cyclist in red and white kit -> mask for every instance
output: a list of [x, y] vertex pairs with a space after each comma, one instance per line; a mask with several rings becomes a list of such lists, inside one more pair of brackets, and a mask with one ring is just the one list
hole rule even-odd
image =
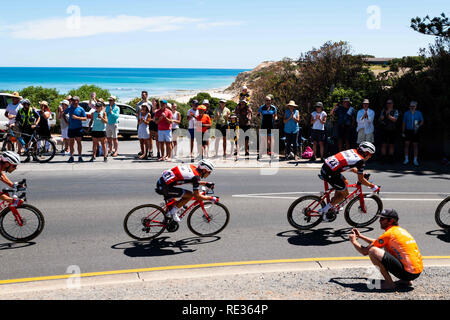
[[[205, 196], [200, 193], [200, 185], [204, 185], [213, 189], [215, 184], [200, 180], [207, 178], [214, 169], [214, 165], [210, 160], [202, 159], [197, 166], [193, 165], [184, 166], [184, 165], [177, 166], [162, 173], [162, 177], [157, 181], [157, 192], [167, 198], [176, 198], [181, 197], [167, 214], [170, 217], [179, 223], [180, 219], [177, 212], [193, 197], [199, 201], [211, 201], [216, 204], [219, 200], [219, 197]], [[193, 187], [193, 192], [175, 186], [192, 183]]]
[[347, 187], [348, 181], [342, 174], [343, 171], [349, 170], [357, 174], [358, 180], [361, 184], [369, 187], [373, 192], [377, 192], [380, 188], [376, 185], [370, 182], [364, 178], [364, 174], [365, 162], [370, 159], [375, 152], [375, 147], [371, 142], [364, 142], [360, 143], [357, 149], [350, 149], [338, 153], [325, 159], [325, 162], [321, 169], [321, 176], [336, 190], [334, 196], [327, 205], [319, 210], [323, 215], [323, 221], [328, 221], [326, 214], [331, 207], [333, 207], [345, 199], [349, 194]]

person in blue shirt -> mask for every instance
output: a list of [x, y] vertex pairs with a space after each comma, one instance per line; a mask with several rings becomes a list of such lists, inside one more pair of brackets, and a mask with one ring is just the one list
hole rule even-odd
[[287, 105], [288, 109], [285, 111], [284, 120], [283, 119], [284, 125], [284, 130], [286, 138], [286, 160], [293, 159], [298, 160], [297, 151], [297, 145], [298, 137], [300, 129], [299, 125], [300, 117], [299, 110], [294, 109], [299, 106], [295, 104], [295, 101], [291, 100]]
[[85, 111], [79, 104], [80, 99], [76, 95], [72, 99], [72, 103], [64, 112], [69, 118], [68, 134], [69, 140], [69, 144], [70, 156], [68, 162], [71, 163], [74, 161], [73, 155], [75, 150], [74, 146], [75, 140], [77, 143], [77, 148], [79, 157], [78, 160], [79, 162], [83, 162], [82, 155], [82, 145], [81, 140], [83, 135], [82, 122], [87, 120], [87, 117]]
[[424, 121], [423, 116], [421, 112], [417, 110], [417, 101], [411, 101], [409, 108], [409, 110], [405, 112], [403, 119], [402, 131], [402, 135], [405, 140], [404, 152], [405, 158], [403, 164], [408, 164], [409, 160], [409, 152], [410, 142], [412, 142], [414, 151], [414, 158], [413, 163], [416, 167], [419, 165], [417, 160], [418, 154], [418, 145], [420, 132], [419, 128], [423, 125]]
[[271, 156], [272, 154], [271, 150], [272, 140], [272, 134], [271, 130], [274, 129], [274, 124], [277, 119], [277, 107], [271, 104], [272, 100], [270, 96], [266, 96], [264, 105], [260, 106], [257, 112], [257, 116], [261, 116], [261, 125], [260, 129], [266, 130], [263, 132], [260, 131], [260, 150], [258, 155], [258, 159], [262, 154], [262, 150], [261, 145], [265, 146], [264, 145], [261, 140], [263, 140], [267, 133], [267, 154]]
[[109, 104], [106, 109], [107, 118], [108, 122], [106, 126], [106, 134], [108, 145], [109, 154], [113, 157], [115, 157], [119, 154], [117, 152], [118, 150], [118, 131], [119, 133], [118, 126], [119, 121], [120, 109], [116, 104], [116, 96], [112, 96], [108, 98]]

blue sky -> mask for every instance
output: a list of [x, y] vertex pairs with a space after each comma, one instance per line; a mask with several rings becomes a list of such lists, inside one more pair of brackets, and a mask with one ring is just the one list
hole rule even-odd
[[225, 1], [209, 0], [178, 0], [76, 1], [24, 0], [3, 2], [0, 17], [0, 39], [3, 48], [0, 52], [0, 66], [85, 67], [189, 67], [212, 68], [253, 68], [262, 61], [279, 60], [285, 57], [296, 58], [301, 54], [328, 41], [348, 41], [355, 53], [371, 54], [380, 57], [398, 57], [417, 54], [420, 49], [433, 41], [433, 37], [419, 34], [409, 27], [411, 17], [437, 16], [442, 12], [449, 14], [448, 0], [411, 1], [397, 0], [344, 0], [340, 1], [324, 0], [311, 1], [293, 0], [266, 1], [232, 0]]

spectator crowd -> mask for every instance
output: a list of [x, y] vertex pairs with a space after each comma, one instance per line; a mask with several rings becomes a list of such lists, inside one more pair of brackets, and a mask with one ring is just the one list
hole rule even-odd
[[[276, 128], [285, 144], [281, 146], [286, 160], [297, 160], [308, 157], [310, 161], [323, 161], [330, 154], [354, 147], [362, 141], [368, 141], [380, 145], [379, 159], [382, 163], [395, 161], [396, 148], [399, 137], [404, 139], [403, 164], [409, 164], [411, 150], [413, 155], [412, 163], [418, 167], [420, 132], [425, 121], [416, 101], [411, 101], [408, 110], [401, 116], [392, 99], [386, 100], [386, 105], [378, 115], [370, 106], [369, 99], [364, 99], [361, 106], [353, 106], [349, 97], [333, 105], [328, 115], [322, 102], [314, 102], [312, 113], [306, 112], [307, 108], [298, 105], [292, 100], [285, 105], [276, 106], [272, 95], [267, 95], [262, 106], [254, 106], [248, 89], [245, 85], [239, 95], [239, 101], [234, 111], [227, 107], [227, 100], [221, 99], [217, 108], [213, 109], [206, 98], [201, 103], [194, 99], [185, 114], [179, 113], [177, 104], [163, 99], [149, 98], [147, 91], [142, 91], [140, 101], [136, 104], [137, 134], [140, 148], [136, 157], [141, 160], [154, 159], [161, 161], [172, 161], [177, 155], [179, 131], [183, 117], [186, 117], [191, 161], [196, 157], [206, 158], [210, 156], [227, 158], [232, 155], [238, 157], [242, 152], [247, 159], [250, 155], [250, 140], [247, 131], [252, 128], [258, 131], [257, 160], [266, 155], [272, 157]], [[91, 112], [86, 112], [85, 108], [81, 107], [79, 97], [66, 96], [57, 109], [56, 117], [59, 121], [63, 148], [62, 153], [69, 156], [68, 163], [75, 162], [75, 146], [79, 162], [83, 162], [81, 141], [84, 135], [90, 135], [92, 139], [92, 155], [89, 161], [96, 161], [97, 156], [103, 156], [103, 161], [107, 162], [109, 157], [117, 157], [119, 153], [119, 121], [120, 109], [116, 102], [116, 96], [109, 96], [107, 103], [93, 92], [88, 103]], [[32, 108], [29, 99], [23, 99], [16, 91], [5, 111], [10, 127], [19, 138], [22, 132], [25, 140], [35, 129], [40, 136], [51, 137], [49, 121], [51, 114], [47, 101], [41, 101], [38, 109]], [[239, 133], [244, 133], [243, 151], [238, 143]], [[89, 120], [89, 128], [87, 132], [83, 129], [82, 122]], [[210, 138], [218, 136], [210, 151]], [[309, 157], [305, 151], [308, 147], [312, 148]], [[22, 147], [18, 143], [19, 153]], [[223, 152], [219, 156], [220, 146]]]

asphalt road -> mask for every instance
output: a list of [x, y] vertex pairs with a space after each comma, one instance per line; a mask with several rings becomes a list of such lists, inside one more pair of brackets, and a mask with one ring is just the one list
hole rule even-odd
[[[46, 224], [43, 233], [30, 244], [13, 244], [0, 237], [0, 280], [65, 274], [73, 271], [75, 265], [81, 273], [164, 266], [255, 260], [359, 256], [344, 235], [350, 230], [342, 214], [334, 222], [321, 224], [310, 231], [298, 232], [289, 225], [286, 219], [287, 208], [300, 195], [291, 192], [318, 193], [323, 185], [317, 177], [318, 170], [292, 168], [280, 169], [276, 175], [263, 176], [258, 169], [217, 169], [209, 180], [216, 182], [216, 193], [231, 212], [231, 221], [222, 233], [214, 237], [200, 238], [190, 233], [184, 220], [176, 233], [165, 233], [152, 242], [136, 242], [125, 234], [122, 225], [126, 213], [137, 205], [145, 203], [160, 203], [162, 199], [154, 192], [154, 186], [162, 169], [129, 170], [69, 171], [23, 171], [10, 175], [15, 182], [25, 176], [28, 181], [28, 202], [38, 207], [45, 214]], [[435, 224], [434, 211], [440, 201], [449, 190], [450, 175], [431, 173], [427, 175], [392, 172], [375, 172], [372, 181], [383, 186], [382, 193], [384, 206], [396, 208], [400, 216], [400, 225], [404, 227], [415, 237], [423, 256], [450, 255], [450, 237]], [[382, 231], [376, 221], [372, 226], [361, 229], [366, 235], [376, 238]], [[348, 172], [347, 177], [354, 175]]]

